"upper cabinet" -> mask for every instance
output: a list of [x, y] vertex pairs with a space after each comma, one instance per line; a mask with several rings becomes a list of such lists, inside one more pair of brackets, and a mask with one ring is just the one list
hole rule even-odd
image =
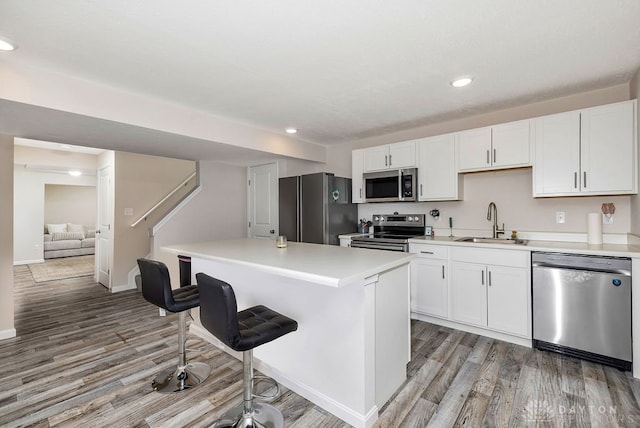
[[635, 124], [637, 102], [633, 100], [572, 112], [564, 113], [537, 118], [533, 122], [534, 155], [533, 182], [533, 193], [534, 197], [621, 194], [637, 193], [637, 164]]
[[381, 171], [381, 170], [403, 168], [416, 167], [416, 141], [403, 142], [364, 149], [364, 172]]
[[458, 133], [458, 146], [459, 168], [460, 172], [531, 166], [529, 119], [482, 128], [465, 131]]
[[357, 150], [352, 150], [352, 203], [360, 203], [364, 202], [364, 187], [363, 189], [364, 182], [363, 178], [364, 164], [364, 149]]
[[418, 162], [418, 201], [427, 201], [457, 200], [460, 196], [460, 183], [457, 165], [456, 164], [456, 155], [455, 134], [448, 134], [422, 139], [417, 141]]

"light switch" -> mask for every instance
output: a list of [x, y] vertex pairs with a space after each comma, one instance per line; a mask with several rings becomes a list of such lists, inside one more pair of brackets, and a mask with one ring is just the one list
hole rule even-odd
[[566, 217], [565, 212], [556, 212], [556, 222], [559, 223], [565, 223], [565, 219]]
[[127, 216], [133, 216], [133, 208], [124, 208], [124, 215]]

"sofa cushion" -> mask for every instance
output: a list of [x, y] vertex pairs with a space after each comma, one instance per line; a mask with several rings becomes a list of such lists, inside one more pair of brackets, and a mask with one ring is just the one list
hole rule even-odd
[[95, 247], [95, 238], [84, 238], [86, 239], [82, 240], [81, 245], [82, 248], [91, 248]]
[[85, 228], [83, 225], [77, 224], [67, 223], [67, 232], [75, 232], [83, 234], [83, 238], [84, 238], [85, 232]]
[[85, 238], [95, 238], [95, 229], [87, 229], [86, 233], [85, 234]]
[[67, 225], [66, 223], [64, 224], [47, 224], [47, 230], [49, 234], [67, 232]]
[[82, 232], [69, 232], [55, 233], [55, 232], [51, 234], [52, 238], [53, 241], [66, 240], [80, 240], [84, 239], [84, 233]]
[[44, 250], [47, 251], [55, 250], [76, 249], [81, 249], [81, 240], [56, 240], [48, 242], [44, 242]]

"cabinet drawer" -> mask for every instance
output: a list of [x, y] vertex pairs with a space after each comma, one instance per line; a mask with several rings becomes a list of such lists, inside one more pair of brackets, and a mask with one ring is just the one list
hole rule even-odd
[[409, 252], [417, 254], [419, 257], [439, 259], [447, 259], [448, 255], [448, 247], [439, 245], [419, 244], [409, 244]]
[[510, 250], [494, 249], [476, 248], [454, 247], [451, 250], [451, 256], [452, 260], [473, 263], [503, 266], [521, 267], [525, 268], [530, 266], [530, 252], [525, 250]]

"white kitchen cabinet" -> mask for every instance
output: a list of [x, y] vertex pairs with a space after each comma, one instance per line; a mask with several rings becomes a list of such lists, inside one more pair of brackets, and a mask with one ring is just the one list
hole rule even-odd
[[456, 153], [455, 134], [446, 134], [422, 139], [417, 141], [418, 163], [418, 201], [427, 201], [458, 200], [460, 197], [460, 182], [457, 165]]
[[364, 182], [363, 178], [364, 166], [364, 149], [357, 150], [352, 150], [352, 203], [360, 203], [364, 202]]
[[530, 253], [526, 251], [515, 251], [456, 247], [451, 249], [451, 278], [450, 283], [451, 297], [451, 320], [518, 336], [530, 337]]
[[364, 149], [364, 172], [379, 171], [389, 169], [416, 167], [416, 141], [409, 141], [391, 144]]
[[411, 263], [411, 311], [420, 314], [444, 318], [448, 318], [448, 248], [441, 246], [437, 246], [417, 244], [410, 244], [410, 252], [418, 254], [417, 256]]
[[459, 171], [472, 171], [530, 166], [530, 138], [529, 119], [460, 132], [457, 134]]
[[637, 137], [635, 131], [637, 101], [633, 100], [577, 111], [541, 117], [533, 120], [534, 157], [533, 180], [533, 197], [621, 194], [637, 194]]

